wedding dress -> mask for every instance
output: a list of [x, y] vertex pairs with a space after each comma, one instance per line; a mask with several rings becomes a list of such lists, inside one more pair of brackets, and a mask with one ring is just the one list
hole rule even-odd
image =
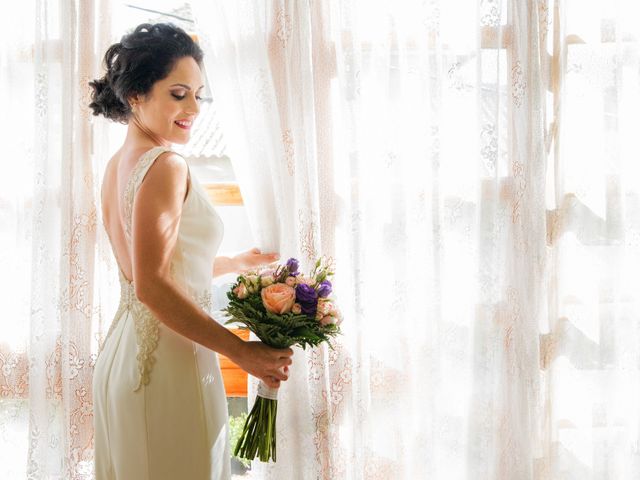
[[[93, 382], [96, 480], [217, 480], [230, 478], [229, 434], [226, 397], [216, 353], [175, 332], [157, 320], [147, 307], [137, 299], [133, 286], [119, 269], [121, 292], [120, 303], [95, 365]], [[223, 224], [199, 182], [190, 174], [190, 184], [180, 220], [177, 242], [170, 269], [172, 277], [197, 304], [206, 311], [211, 311], [211, 286], [213, 262], [223, 234]], [[131, 241], [133, 200], [147, 172], [159, 155], [171, 149], [165, 147], [155, 147], [141, 156], [131, 173], [124, 197], [125, 236]]]

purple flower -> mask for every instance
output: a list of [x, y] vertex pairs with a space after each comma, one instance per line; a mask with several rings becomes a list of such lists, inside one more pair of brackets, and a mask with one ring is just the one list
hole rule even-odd
[[296, 287], [296, 301], [299, 303], [308, 303], [317, 302], [318, 295], [315, 289], [311, 286], [304, 283], [299, 283]]
[[330, 281], [329, 280], [325, 280], [320, 283], [319, 289], [318, 287], [317, 292], [317, 293], [319, 297], [327, 297], [331, 294], [332, 290], [332, 285]]
[[290, 273], [292, 273], [297, 272], [299, 267], [299, 263], [297, 259], [293, 258], [289, 258], [286, 263], [286, 265]]
[[317, 304], [308, 304], [300, 303], [302, 313], [308, 316], [315, 316], [317, 311]]
[[301, 306], [302, 313], [315, 316], [317, 308], [318, 296], [316, 290], [312, 287], [304, 283], [300, 283], [295, 287], [296, 293], [296, 302], [300, 304]]

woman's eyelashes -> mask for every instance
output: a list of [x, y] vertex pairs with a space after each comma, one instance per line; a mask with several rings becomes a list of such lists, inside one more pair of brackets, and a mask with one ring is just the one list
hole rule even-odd
[[[175, 93], [171, 93], [171, 94], [175, 99], [179, 100], [183, 100], [186, 96], [187, 95], [180, 95]], [[201, 97], [197, 95], [196, 96], [195, 98], [200, 101], [201, 99], [202, 101], [202, 97]]]

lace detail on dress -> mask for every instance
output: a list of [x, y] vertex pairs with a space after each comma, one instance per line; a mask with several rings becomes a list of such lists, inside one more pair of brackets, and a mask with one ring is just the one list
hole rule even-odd
[[[143, 385], [148, 385], [150, 381], [150, 374], [155, 361], [153, 354], [157, 347], [160, 338], [159, 321], [147, 307], [136, 298], [134, 284], [129, 282], [120, 269], [118, 269], [121, 287], [120, 304], [103, 343], [103, 347], [128, 309], [132, 313], [135, 329], [137, 349], [138, 384], [133, 392], [138, 392]], [[190, 294], [191, 298], [207, 313], [211, 312], [212, 300], [211, 291], [207, 289], [197, 294]], [[171, 270], [172, 277], [174, 272], [172, 263]]]
[[134, 167], [127, 184], [124, 193], [124, 228], [125, 234], [130, 240], [132, 233], [132, 219], [134, 195], [140, 185], [143, 178], [147, 171], [150, 164], [162, 153], [171, 149], [165, 147], [156, 147], [143, 154], [143, 156]]
[[[107, 338], [115, 328], [127, 309], [132, 313], [135, 329], [137, 352], [136, 356], [139, 376], [138, 383], [134, 391], [138, 391], [144, 385], [148, 385], [150, 381], [150, 373], [156, 360], [153, 354], [157, 347], [160, 336], [159, 321], [153, 314], [135, 295], [134, 282], [129, 282], [120, 269], [121, 296], [120, 305], [116, 314], [116, 318], [109, 330]], [[172, 150], [167, 147], [158, 146], [145, 153], [134, 167], [124, 191], [124, 226], [125, 234], [130, 240], [132, 235], [132, 220], [134, 196], [151, 164], [161, 153]], [[210, 312], [211, 308], [211, 291], [205, 291], [196, 295], [191, 295], [192, 299], [205, 311]], [[170, 276], [175, 279], [173, 261], [170, 267]]]
[[134, 321], [138, 351], [136, 357], [138, 365], [139, 380], [134, 392], [138, 391], [143, 385], [148, 385], [150, 380], [150, 375], [155, 359], [153, 353], [157, 347], [159, 338], [159, 321], [155, 318], [150, 310], [136, 298], [131, 309]]
[[208, 313], [210, 313], [212, 308], [212, 295], [210, 290], [204, 290], [200, 294], [193, 297], [195, 302], [204, 310]]

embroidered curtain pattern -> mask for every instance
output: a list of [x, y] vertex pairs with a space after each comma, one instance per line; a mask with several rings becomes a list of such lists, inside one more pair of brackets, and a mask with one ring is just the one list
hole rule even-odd
[[[263, 246], [310, 261], [319, 254], [333, 255], [339, 273], [335, 287], [346, 313], [345, 334], [335, 351], [296, 352], [291, 379], [282, 387], [278, 422], [279, 454], [288, 460], [274, 465], [252, 465], [259, 478], [493, 478], [506, 479], [603, 478], [604, 473], [631, 479], [638, 471], [638, 422], [632, 406], [638, 397], [638, 295], [633, 288], [638, 269], [637, 169], [631, 159], [638, 150], [627, 130], [636, 118], [632, 106], [638, 86], [637, 39], [631, 18], [640, 18], [631, 2], [583, 5], [579, 2], [516, 1], [302, 2], [191, 2], [207, 53], [206, 66], [222, 116], [231, 154], [257, 241]], [[575, 36], [581, 28], [589, 33], [589, 40]]]
[[[110, 26], [107, 4], [96, 1], [37, 1], [16, 5], [2, 32], [2, 98], [6, 114], [1, 117], [7, 171], [2, 177], [2, 305], [4, 310], [0, 324], [0, 477], [39, 479], [93, 479], [92, 372], [98, 348], [117, 304], [118, 288], [107, 242], [99, 228], [98, 206], [102, 167], [94, 162], [94, 148], [102, 148], [100, 130], [93, 128], [88, 108], [89, 90], [87, 83], [101, 71], [101, 57], [108, 40], [101, 36]], [[97, 155], [104, 161], [104, 149]]]
[[[631, 0], [608, 2], [573, 0], [427, 0], [400, 2], [327, 1], [207, 2], [191, 1], [206, 56], [206, 68], [256, 240], [261, 247], [301, 258], [305, 269], [318, 254], [333, 256], [338, 273], [334, 287], [346, 317], [343, 337], [335, 348], [296, 352], [292, 376], [280, 393], [277, 465], [252, 465], [257, 478], [342, 479], [436, 478], [449, 479], [634, 479], [640, 474], [639, 389], [640, 342], [638, 276], [640, 271], [639, 118], [638, 6]], [[97, 75], [111, 25], [106, 2], [25, 2], [0, 34], [1, 99], [10, 114], [0, 117], [6, 154], [12, 173], [0, 177], [1, 296], [5, 314], [0, 321], [0, 477], [92, 479], [91, 369], [118, 300], [117, 272], [99, 222], [100, 165], [109, 146], [101, 123], [89, 118], [87, 81]]]

